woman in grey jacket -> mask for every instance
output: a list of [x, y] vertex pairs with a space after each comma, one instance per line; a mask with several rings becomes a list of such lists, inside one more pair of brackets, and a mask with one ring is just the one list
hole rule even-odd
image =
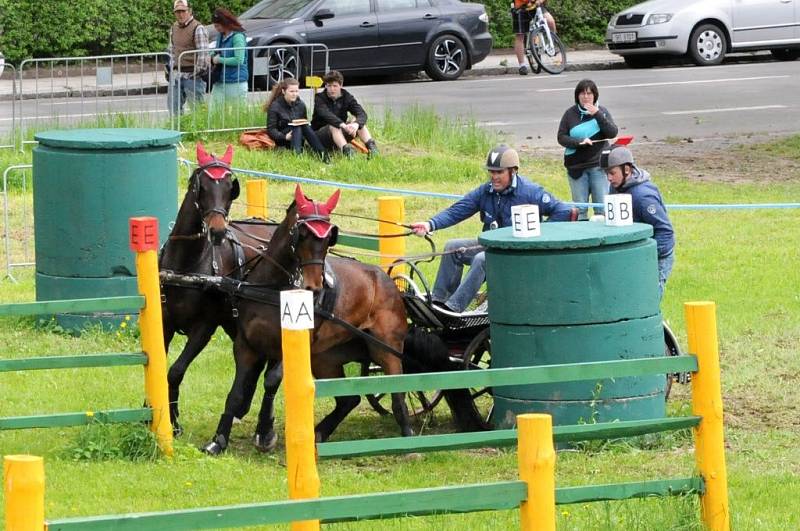
[[[600, 168], [599, 161], [600, 154], [608, 145], [607, 139], [617, 137], [618, 129], [607, 109], [597, 105], [599, 94], [598, 88], [592, 80], [584, 79], [577, 84], [574, 93], [575, 104], [566, 110], [561, 120], [558, 131], [558, 143], [565, 147], [564, 160], [573, 201], [580, 203], [587, 203], [591, 192], [592, 202], [602, 204], [609, 187], [604, 171]], [[579, 219], [586, 220], [588, 216], [588, 207], [582, 205], [579, 209]], [[595, 214], [603, 214], [605, 209], [601, 206], [593, 209]]]

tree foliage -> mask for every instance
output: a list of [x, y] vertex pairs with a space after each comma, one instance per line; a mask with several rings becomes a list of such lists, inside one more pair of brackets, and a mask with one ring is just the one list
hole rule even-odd
[[[167, 45], [169, 27], [174, 20], [171, 0], [139, 0], [132, 2], [121, 0], [0, 0], [0, 49], [9, 61], [17, 63], [25, 58], [85, 56], [90, 55], [146, 53], [163, 51]], [[558, 22], [559, 34], [566, 43], [590, 42], [602, 43], [607, 22], [612, 14], [635, 3], [635, 0], [551, 0], [548, 7]], [[512, 46], [511, 21], [509, 12], [510, 0], [485, 0], [495, 47]], [[192, 0], [195, 18], [207, 24], [213, 10], [221, 5], [238, 14], [255, 4], [255, 0]]]

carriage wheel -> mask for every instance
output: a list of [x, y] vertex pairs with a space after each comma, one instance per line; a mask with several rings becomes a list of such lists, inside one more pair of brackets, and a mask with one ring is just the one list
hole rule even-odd
[[[666, 322], [663, 322], [664, 338], [664, 344], [665, 356], [677, 356], [681, 355], [681, 352], [679, 344], [674, 334], [668, 326]], [[677, 381], [682, 384], [690, 382], [691, 377], [691, 373], [669, 373], [666, 375], [665, 398], [666, 401], [669, 397], [673, 382]]]
[[[465, 368], [469, 370], [476, 369], [485, 369], [490, 368], [491, 358], [491, 350], [490, 329], [487, 327], [477, 334], [465, 349], [462, 357]], [[489, 387], [483, 388], [471, 388], [470, 390], [473, 401], [484, 395], [491, 395], [493, 390]]]
[[[430, 413], [438, 404], [442, 400], [443, 396], [442, 391], [436, 390], [434, 391], [418, 391], [411, 393], [406, 393], [406, 401], [409, 414], [413, 416], [420, 416]], [[385, 392], [380, 394], [369, 394], [365, 395], [369, 403], [374, 410], [381, 415], [390, 415], [393, 413], [380, 402], [388, 395]], [[380, 367], [367, 363], [363, 363], [361, 369], [361, 376], [371, 376], [382, 372]], [[390, 396], [386, 402], [390, 404]]]

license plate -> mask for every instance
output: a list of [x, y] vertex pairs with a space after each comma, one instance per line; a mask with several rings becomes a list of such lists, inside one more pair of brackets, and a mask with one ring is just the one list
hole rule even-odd
[[637, 38], [637, 32], [624, 32], [622, 33], [616, 33], [612, 34], [612, 42], [617, 43], [629, 43], [636, 42]]

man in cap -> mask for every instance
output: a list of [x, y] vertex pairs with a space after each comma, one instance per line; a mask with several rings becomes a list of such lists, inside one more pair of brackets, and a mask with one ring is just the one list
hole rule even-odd
[[657, 243], [659, 287], [661, 297], [673, 266], [675, 241], [673, 228], [660, 193], [657, 187], [651, 180], [648, 172], [637, 167], [631, 151], [625, 146], [613, 145], [608, 149], [601, 151], [600, 164], [605, 171], [610, 185], [610, 194], [625, 193], [632, 196], [633, 221], [649, 224], [653, 227], [653, 236]]
[[[454, 225], [478, 213], [483, 224], [483, 231], [511, 226], [511, 206], [530, 204], [538, 205], [541, 216], [553, 221], [573, 221], [577, 219], [577, 209], [562, 203], [543, 188], [518, 174], [519, 162], [518, 152], [506, 145], [498, 145], [488, 152], [486, 166], [490, 179], [467, 194], [460, 200], [427, 221], [411, 223], [415, 234], [422, 235]], [[485, 279], [485, 254], [476, 239], [453, 239], [446, 243], [432, 294], [433, 302], [443, 310], [458, 313], [463, 312], [477, 294]], [[463, 265], [471, 265], [470, 270], [461, 281]]]
[[[169, 77], [168, 100], [168, 107], [172, 115], [182, 114], [186, 100], [194, 103], [202, 102], [206, 89], [206, 80], [209, 71], [208, 42], [208, 35], [204, 26], [194, 18], [191, 9], [187, 0], [175, 0], [173, 4], [173, 10], [176, 20], [170, 29], [169, 51], [172, 61]], [[183, 53], [191, 50], [200, 50], [195, 53]]]

